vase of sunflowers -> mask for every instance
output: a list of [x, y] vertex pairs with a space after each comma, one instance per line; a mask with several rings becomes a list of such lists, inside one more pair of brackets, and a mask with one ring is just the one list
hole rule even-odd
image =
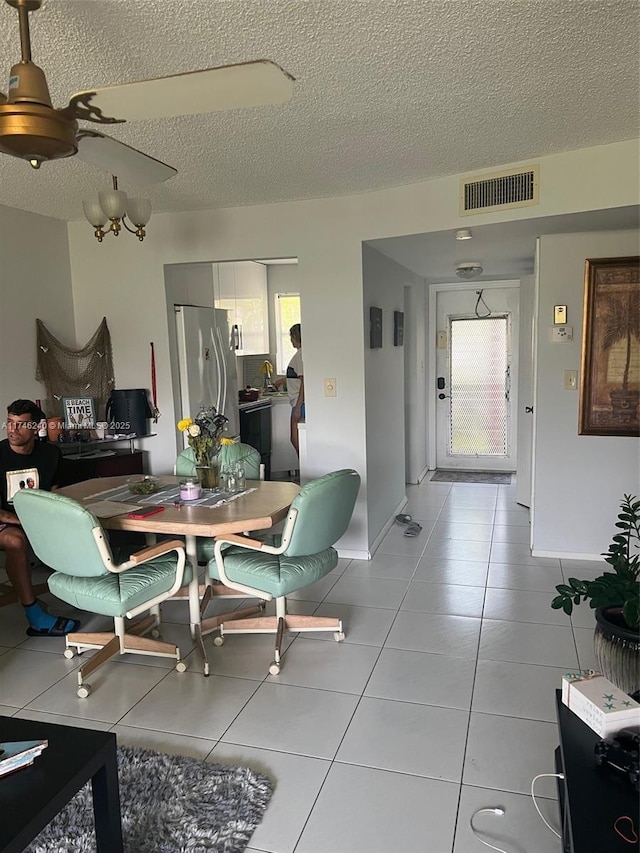
[[183, 418], [178, 422], [177, 427], [186, 437], [189, 446], [193, 449], [196, 467], [196, 473], [204, 489], [212, 489], [217, 487], [219, 478], [219, 454], [223, 436], [228, 419], [213, 406], [201, 407], [195, 418]]

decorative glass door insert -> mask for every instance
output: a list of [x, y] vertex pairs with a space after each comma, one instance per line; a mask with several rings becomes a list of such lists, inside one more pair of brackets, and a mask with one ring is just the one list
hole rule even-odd
[[450, 319], [450, 406], [448, 451], [452, 456], [489, 457], [502, 458], [508, 455], [508, 443], [510, 379], [508, 321], [506, 315], [486, 318]]

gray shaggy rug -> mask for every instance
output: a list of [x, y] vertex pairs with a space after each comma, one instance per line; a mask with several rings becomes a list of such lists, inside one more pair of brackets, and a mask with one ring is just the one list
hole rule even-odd
[[[192, 758], [167, 755], [136, 747], [119, 747], [118, 752], [119, 781], [125, 853], [240, 853], [246, 849], [250, 838], [263, 816], [273, 792], [273, 785], [267, 777], [248, 768], [218, 765]], [[96, 853], [91, 787], [87, 784], [27, 849], [26, 853]]]

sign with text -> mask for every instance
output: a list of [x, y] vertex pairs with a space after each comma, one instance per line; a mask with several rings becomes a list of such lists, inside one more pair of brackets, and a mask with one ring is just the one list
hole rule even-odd
[[93, 397], [81, 397], [79, 398], [62, 398], [65, 425], [65, 429], [77, 429], [86, 430], [95, 428], [95, 410]]

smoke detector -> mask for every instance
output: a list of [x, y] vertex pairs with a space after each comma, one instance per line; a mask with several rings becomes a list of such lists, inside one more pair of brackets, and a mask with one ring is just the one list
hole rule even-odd
[[456, 265], [456, 275], [462, 279], [467, 280], [471, 280], [476, 278], [482, 274], [483, 270], [482, 264], [479, 262], [474, 261], [470, 262], [461, 262]]

